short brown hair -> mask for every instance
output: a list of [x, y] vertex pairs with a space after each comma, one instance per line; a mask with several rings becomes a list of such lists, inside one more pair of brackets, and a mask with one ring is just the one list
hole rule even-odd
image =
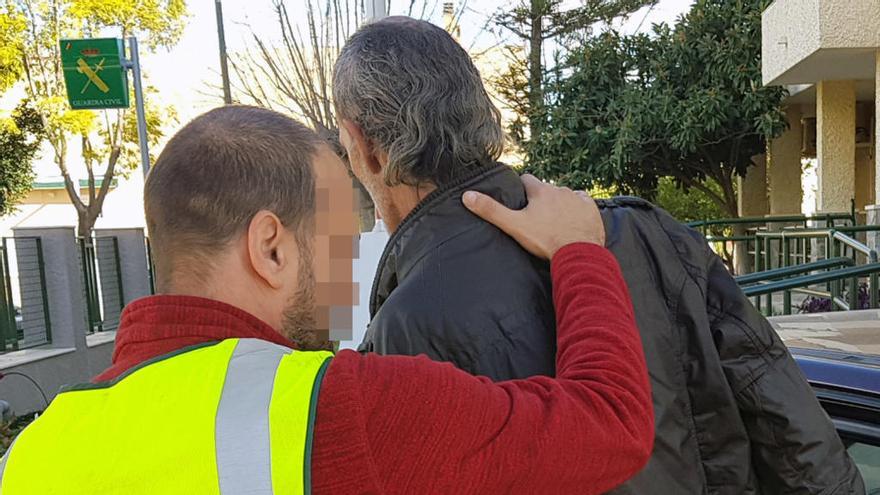
[[277, 215], [287, 228], [294, 229], [301, 244], [310, 230], [315, 210], [315, 183], [312, 159], [321, 142], [314, 132], [287, 116], [262, 108], [236, 105], [217, 108], [198, 117], [185, 126], [168, 142], [147, 178], [144, 193], [145, 212], [160, 291], [165, 289], [175, 271], [185, 269], [190, 276], [203, 278], [210, 272], [212, 257], [245, 229], [257, 211], [268, 210]]

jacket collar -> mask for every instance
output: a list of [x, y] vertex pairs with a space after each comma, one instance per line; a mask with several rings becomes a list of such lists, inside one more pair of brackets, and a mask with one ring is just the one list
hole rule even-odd
[[293, 344], [266, 323], [243, 310], [216, 300], [190, 296], [170, 295], [156, 295], [137, 300], [126, 306], [121, 318], [112, 359], [114, 364], [120, 361], [128, 360], [128, 356], [140, 354], [144, 347], [154, 348], [162, 341], [210, 342], [233, 338], [257, 338], [292, 348]]
[[373, 283], [370, 300], [371, 317], [375, 313], [398, 284], [421, 259], [432, 250], [447, 240], [468, 230], [483, 222], [465, 208], [461, 201], [462, 194], [468, 190], [474, 190], [487, 194], [510, 208], [519, 209], [526, 205], [524, 189], [516, 172], [506, 164], [498, 163], [492, 166], [471, 172], [431, 192], [406, 216], [390, 237], [381, 257]]

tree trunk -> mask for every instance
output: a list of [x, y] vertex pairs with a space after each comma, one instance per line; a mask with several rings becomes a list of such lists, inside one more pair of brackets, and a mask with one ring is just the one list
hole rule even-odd
[[529, 42], [529, 55], [528, 59], [529, 83], [529, 122], [531, 139], [535, 139], [540, 133], [543, 127], [543, 106], [544, 102], [542, 54], [543, 44], [543, 24], [544, 10], [541, 0], [531, 0], [530, 7], [530, 22], [531, 28]]
[[87, 238], [91, 236], [93, 230], [98, 217], [100, 214], [100, 208], [95, 205], [88, 205], [84, 211], [78, 211], [77, 236]]
[[[747, 248], [748, 244], [745, 242], [734, 242], [733, 265], [732, 270], [734, 275], [741, 275], [753, 272], [754, 268], [753, 258]], [[735, 224], [732, 230], [734, 236], [739, 236], [747, 234], [746, 229], [743, 225]]]
[[[754, 271], [754, 261], [752, 256], [749, 252], [748, 243], [744, 241], [734, 241], [733, 260], [725, 260], [728, 267], [734, 275], [743, 275]], [[724, 195], [724, 203], [722, 206], [727, 212], [730, 218], [739, 218], [739, 211], [737, 194], [733, 184], [734, 178], [731, 176], [726, 176], [722, 178], [717, 179]], [[732, 227], [732, 236], [742, 236], [747, 234], [747, 229], [742, 224], [734, 224]]]

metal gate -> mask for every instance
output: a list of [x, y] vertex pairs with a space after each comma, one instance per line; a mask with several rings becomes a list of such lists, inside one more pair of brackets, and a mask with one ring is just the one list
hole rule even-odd
[[0, 344], [0, 353], [42, 345], [51, 342], [51, 326], [42, 245], [40, 238], [23, 237], [3, 238], [0, 244]]
[[89, 333], [114, 330], [118, 327], [122, 310], [125, 303], [122, 279], [118, 241], [116, 237], [90, 237], [78, 239], [80, 249], [79, 253], [82, 266], [83, 285], [86, 302], [87, 328]]

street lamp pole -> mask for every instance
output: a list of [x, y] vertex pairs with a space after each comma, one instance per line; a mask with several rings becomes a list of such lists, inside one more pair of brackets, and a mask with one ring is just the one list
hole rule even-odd
[[232, 103], [231, 92], [228, 69], [224, 29], [222, 13], [222, 7], [221, 0], [215, 0], [215, 6], [217, 25], [219, 46], [221, 70], [224, 98], [224, 103], [228, 105]]
[[378, 20], [388, 16], [387, 5], [386, 0], [365, 0], [365, 10], [367, 22]]

